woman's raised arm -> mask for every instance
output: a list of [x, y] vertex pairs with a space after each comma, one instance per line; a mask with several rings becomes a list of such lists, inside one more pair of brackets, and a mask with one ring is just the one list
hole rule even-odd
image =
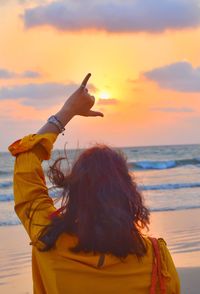
[[[49, 215], [56, 210], [52, 200], [48, 193], [48, 189], [46, 186], [44, 173], [41, 164], [42, 160], [46, 160], [50, 158], [52, 148], [57, 136], [60, 132], [60, 126], [48, 121], [38, 132], [39, 133], [29, 135], [15, 142], [9, 146], [9, 150], [13, 156], [16, 156], [14, 171], [14, 192], [15, 210], [18, 216], [30, 237], [33, 244], [40, 246], [40, 242], [38, 240], [41, 230], [50, 222]], [[93, 111], [91, 109], [95, 102], [95, 98], [89, 94], [86, 88], [86, 85], [91, 75], [89, 73], [83, 81], [81, 85], [67, 100], [61, 109], [55, 116], [62, 126], [61, 130], [75, 115], [90, 116], [103, 116], [103, 114], [99, 112]]]

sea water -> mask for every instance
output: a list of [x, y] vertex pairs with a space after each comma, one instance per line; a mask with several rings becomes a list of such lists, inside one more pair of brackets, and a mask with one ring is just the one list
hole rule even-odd
[[[129, 168], [129, 169], [138, 185], [138, 189], [142, 192], [146, 206], [152, 211], [182, 210], [200, 208], [200, 145], [174, 145], [172, 146], [135, 147], [126, 147], [121, 149], [126, 156]], [[8, 152], [0, 153], [0, 226], [9, 226], [16, 225], [20, 223], [13, 209], [14, 204], [13, 199], [13, 184], [12, 180], [13, 176], [14, 159]], [[70, 162], [74, 158], [76, 151], [69, 150], [68, 155]], [[53, 152], [53, 159], [63, 152], [57, 150]], [[49, 162], [44, 162], [43, 167], [45, 171], [48, 170]], [[47, 186], [50, 187], [50, 184], [47, 178]], [[56, 197], [55, 192], [52, 197]]]

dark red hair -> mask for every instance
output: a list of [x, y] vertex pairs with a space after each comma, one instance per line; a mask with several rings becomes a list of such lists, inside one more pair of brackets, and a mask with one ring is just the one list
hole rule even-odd
[[149, 210], [144, 206], [142, 197], [133, 178], [129, 173], [125, 156], [120, 152], [103, 145], [97, 145], [82, 152], [73, 165], [71, 169], [64, 173], [61, 169], [61, 161], [66, 158], [58, 158], [50, 168], [48, 174], [50, 180], [55, 187], [62, 188], [62, 205], [59, 215], [53, 215], [51, 223], [43, 232], [40, 238], [46, 245], [45, 251], [52, 248], [60, 234], [65, 233], [75, 235], [78, 239], [77, 245], [70, 249], [74, 252], [89, 252], [111, 254], [124, 259], [129, 254], [135, 254], [139, 257], [143, 256], [146, 252], [146, 248], [141, 234], [140, 229], [147, 226], [149, 222]]

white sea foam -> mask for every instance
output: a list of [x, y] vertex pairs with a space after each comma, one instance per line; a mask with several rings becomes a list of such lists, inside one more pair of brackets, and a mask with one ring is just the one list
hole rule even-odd
[[164, 160], [154, 161], [147, 160], [141, 161], [129, 161], [128, 164], [130, 169], [141, 170], [152, 170], [150, 169], [157, 170], [161, 170], [179, 167], [188, 166], [199, 166], [200, 164], [200, 159], [198, 158], [193, 158], [189, 159], [182, 159], [168, 160], [162, 161]]
[[139, 162], [132, 163], [134, 164], [132, 165], [142, 169], [164, 169], [171, 168], [176, 166], [176, 161], [141, 161]]

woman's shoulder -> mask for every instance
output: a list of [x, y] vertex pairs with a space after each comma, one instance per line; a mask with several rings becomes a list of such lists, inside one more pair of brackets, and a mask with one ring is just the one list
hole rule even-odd
[[153, 242], [157, 242], [159, 247], [167, 248], [167, 242], [161, 237], [158, 238], [150, 236], [143, 236], [143, 239], [145, 243], [148, 246], [146, 247], [151, 247], [152, 249], [152, 246]]
[[152, 254], [155, 254], [155, 243], [157, 243], [157, 247], [159, 251], [161, 266], [163, 275], [167, 278], [170, 278], [172, 271], [173, 273], [175, 272], [175, 268], [173, 260], [169, 250], [167, 246], [167, 242], [162, 238], [149, 237], [145, 237], [145, 239], [147, 246], [147, 252], [148, 250], [152, 252]]
[[166, 268], [166, 265], [170, 263], [168, 262], [172, 260], [172, 259], [169, 251], [167, 247], [167, 243], [164, 239], [160, 237], [158, 238], [148, 236], [144, 236], [146, 237], [143, 237], [146, 247], [147, 251], [147, 255], [151, 255], [151, 256], [156, 254], [156, 249], [157, 251], [158, 249], [161, 260], [161, 263], [163, 268]]

